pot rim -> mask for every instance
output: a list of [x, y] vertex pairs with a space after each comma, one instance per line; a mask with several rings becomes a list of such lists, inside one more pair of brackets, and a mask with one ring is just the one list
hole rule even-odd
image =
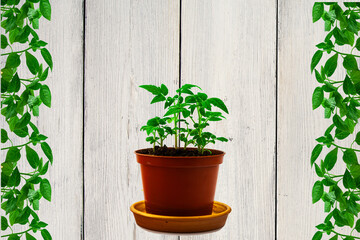
[[[197, 159], [197, 158], [201, 159], [205, 158], [211, 158], [219, 156], [224, 156], [225, 154], [225, 152], [220, 150], [214, 149], [205, 148], [211, 151], [216, 151], [221, 153], [217, 154], [204, 156], [170, 156], [154, 155], [148, 154], [138, 153], [138, 151], [149, 149], [152, 149], [150, 148], [143, 148], [141, 149], [135, 150], [134, 153], [139, 156], [153, 157], [160, 158], [173, 158], [178, 159], [189, 158], [193, 158]], [[198, 149], [196, 148], [186, 148], [189, 149]], [[175, 147], [170, 147], [170, 149], [173, 149]]]

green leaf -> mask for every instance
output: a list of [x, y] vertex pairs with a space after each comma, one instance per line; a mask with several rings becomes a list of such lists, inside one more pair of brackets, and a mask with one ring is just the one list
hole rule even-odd
[[31, 122], [29, 124], [33, 131], [37, 134], [39, 133], [39, 131], [37, 127]]
[[53, 162], [53, 156], [52, 151], [49, 145], [45, 142], [41, 142], [41, 147], [44, 153], [51, 163]]
[[140, 85], [142, 86], [138, 86], [146, 90], [155, 95], [161, 95], [161, 90], [160, 88], [153, 85]]
[[20, 64], [21, 63], [20, 56], [16, 53], [10, 53], [7, 58], [5, 67], [8, 68], [17, 68]]
[[358, 164], [358, 161], [355, 151], [351, 149], [348, 149], [344, 152], [343, 157], [343, 161], [347, 164]]
[[[17, 201], [18, 200], [11, 195], [10, 199], [7, 202], [6, 207], [5, 209], [6, 213], [10, 213], [11, 211], [10, 217], [9, 215], [9, 219], [10, 225], [13, 225], [14, 221], [13, 222], [12, 216], [16, 215], [18, 213], [17, 211], [13, 211], [17, 209], [16, 205]], [[16, 217], [18, 216], [14, 216]]]
[[320, 144], [317, 144], [314, 148], [311, 154], [311, 166], [312, 166], [320, 154], [323, 148], [324, 147]]
[[356, 92], [355, 86], [353, 84], [348, 76], [346, 75], [343, 86], [344, 93], [349, 95], [351, 94], [355, 94]]
[[151, 104], [155, 103], [164, 101], [167, 99], [162, 95], [157, 95], [159, 96], [155, 96], [152, 100], [150, 104]]
[[338, 148], [336, 148], [334, 149], [327, 154], [324, 160], [324, 164], [326, 169], [329, 171], [333, 168], [336, 163], [337, 159]]
[[360, 219], [358, 219], [355, 226], [355, 230], [360, 233]]
[[[9, 81], [11, 80], [14, 74], [14, 73], [13, 69], [6, 68], [2, 68], [4, 69], [1, 69], [1, 75], [3, 79], [2, 80]], [[2, 82], [4, 81], [0, 81]]]
[[217, 98], [210, 98], [206, 100], [208, 101], [208, 102], [214, 106], [217, 107], [226, 113], [229, 113], [227, 108], [225, 104], [221, 99]]
[[8, 162], [17, 162], [21, 157], [20, 150], [16, 147], [10, 147], [7, 153], [5, 161]]
[[36, 75], [39, 70], [39, 63], [37, 59], [31, 54], [27, 51], [25, 52], [26, 60], [26, 64], [30, 72], [34, 75]]
[[344, 58], [343, 62], [343, 65], [345, 69], [350, 70], [358, 70], [358, 67], [357, 62], [354, 56], [350, 55], [348, 55]]
[[179, 112], [183, 112], [185, 110], [182, 108], [170, 108], [164, 115], [164, 116], [168, 116], [179, 113]]
[[195, 87], [201, 90], [202, 90], [199, 86], [192, 84], [185, 84], [180, 88], [183, 89], [190, 89]]
[[336, 43], [340, 45], [348, 44], [349, 42], [345, 35], [344, 34], [339, 28], [335, 27], [333, 31], [333, 34], [336, 40]]
[[47, 67], [44, 71], [39, 78], [40, 81], [43, 81], [47, 79], [48, 75], [49, 67]]
[[313, 23], [319, 20], [322, 16], [324, 12], [324, 4], [320, 2], [315, 2], [312, 9], [312, 17]]
[[166, 96], [168, 93], [168, 88], [163, 84], [162, 83], [160, 88], [163, 95]]
[[315, 170], [316, 174], [320, 177], [323, 177], [324, 175], [324, 174], [319, 166], [315, 163], [314, 166], [315, 164]]
[[42, 101], [46, 106], [50, 108], [51, 106], [51, 93], [49, 87], [46, 85], [42, 85], [40, 89], [40, 97]]
[[352, 81], [355, 85], [359, 83], [360, 83], [360, 71], [357, 70], [353, 70], [348, 72], [350, 77]]
[[43, 196], [46, 200], [51, 201], [51, 186], [48, 180], [46, 179], [42, 179], [40, 185], [40, 191]]
[[324, 80], [319, 72], [315, 69], [315, 74], [316, 80], [320, 83], [324, 83]]
[[34, 199], [33, 202], [33, 209], [35, 210], [39, 210], [39, 199]]
[[44, 240], [52, 240], [52, 238], [50, 234], [46, 229], [42, 229], [41, 232], [41, 234]]
[[51, 70], [53, 69], [53, 64], [52, 57], [50, 53], [46, 48], [42, 48], [41, 50], [41, 54], [45, 61], [47, 63]]
[[1, 34], [1, 49], [4, 49], [9, 45], [7, 39], [5, 35]]
[[13, 171], [12, 175], [10, 177], [8, 182], [8, 186], [11, 187], [15, 186], [16, 187], [20, 184], [21, 178], [20, 173], [17, 167], [13, 170]]
[[355, 45], [356, 49], [360, 51], [360, 38], [358, 38]]
[[313, 187], [312, 192], [312, 202], [315, 203], [320, 200], [324, 192], [324, 187], [322, 182], [320, 181], [316, 181]]
[[324, 97], [324, 93], [322, 88], [320, 87], [316, 87], [314, 91], [312, 97], [312, 106], [313, 110], [317, 108], [322, 104]]
[[343, 184], [345, 188], [352, 188], [352, 189], [356, 188], [356, 183], [352, 177], [349, 171], [348, 172], [347, 168], [344, 174], [343, 180]]
[[28, 146], [26, 144], [26, 149], [25, 147], [26, 152], [26, 156], [28, 161], [30, 165], [33, 169], [36, 169], [39, 163], [39, 157], [35, 150], [34, 150]]
[[26, 240], [35, 240], [37, 239], [28, 233], [26, 233]]
[[324, 23], [325, 27], [324, 26], [325, 31], [330, 31], [331, 30], [331, 26], [332, 26], [330, 21], [326, 20], [325, 21], [325, 25]]
[[356, 179], [360, 177], [360, 165], [351, 165], [349, 171], [350, 169], [350, 172], [353, 177], [354, 178]]
[[49, 0], [40, 0], [40, 11], [43, 16], [48, 20], [50, 21], [51, 19], [51, 6], [49, 2]]
[[323, 55], [323, 51], [319, 50], [317, 51], [316, 51], [312, 58], [311, 63], [311, 72], [312, 72], [320, 61]]
[[8, 135], [5, 129], [1, 129], [1, 143], [3, 143], [7, 142], [8, 138], [9, 140]]
[[20, 240], [20, 237], [16, 234], [11, 234], [8, 238], [7, 240]]
[[5, 176], [9, 176], [11, 175], [16, 164], [12, 162], [4, 162], [2, 163], [1, 164], [1, 168], [2, 172], [0, 173], [7, 175]]
[[28, 125], [31, 119], [31, 116], [29, 112], [26, 112], [20, 119], [15, 126], [15, 129], [21, 129]]
[[223, 137], [219, 137], [215, 139], [218, 140], [222, 142], [228, 142], [228, 139]]
[[314, 235], [312, 239], [313, 240], [321, 240], [322, 238], [323, 233], [321, 231], [317, 231]]
[[8, 222], [6, 218], [7, 217], [1, 216], [1, 230], [4, 231], [8, 228], [9, 224], [8, 226]]
[[19, 91], [21, 86], [20, 79], [18, 75], [18, 73], [14, 73], [16, 74], [14, 75], [11, 82], [10, 83], [7, 91], [10, 92], [17, 92]]
[[356, 135], [355, 141], [359, 146], [360, 144], [360, 133], [359, 131]]
[[342, 131], [349, 132], [350, 132], [349, 128], [348, 127], [345, 123], [341, 118], [339, 115], [335, 114], [333, 118], [333, 122], [336, 127]]
[[334, 55], [326, 61], [324, 68], [325, 73], [328, 77], [332, 76], [336, 69], [337, 68], [338, 54], [336, 54]]
[[31, 210], [28, 206], [26, 207], [25, 207], [19, 215], [16, 220], [18, 223], [23, 225], [27, 223], [31, 212]]
[[50, 161], [46, 162], [44, 166], [43, 166], [39, 172], [40, 175], [43, 175], [47, 173], [48, 169], [49, 162]]

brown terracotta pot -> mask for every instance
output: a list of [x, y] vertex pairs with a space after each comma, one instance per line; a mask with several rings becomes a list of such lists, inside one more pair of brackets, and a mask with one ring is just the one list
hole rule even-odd
[[146, 212], [154, 214], [170, 216], [195, 216], [211, 214], [213, 205], [219, 166], [223, 160], [224, 152], [217, 150], [210, 149], [214, 155], [208, 156], [193, 156], [189, 157], [177, 156], [157, 156], [138, 153], [143, 149], [135, 151], [137, 161], [141, 166], [141, 170], [145, 201]]

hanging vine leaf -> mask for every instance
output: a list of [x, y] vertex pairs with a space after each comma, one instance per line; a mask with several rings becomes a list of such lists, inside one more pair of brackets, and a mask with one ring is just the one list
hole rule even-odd
[[[316, 87], [312, 97], [314, 110], [322, 105], [325, 111], [325, 118], [333, 118], [323, 136], [317, 138], [318, 143], [313, 150], [311, 156], [311, 165], [315, 164], [315, 174], [322, 179], [316, 181], [312, 190], [312, 197], [313, 203], [323, 201], [325, 206], [324, 211], [328, 213], [323, 223], [316, 226], [317, 229], [312, 239], [323, 239], [324, 234], [331, 235], [330, 240], [344, 239], [349, 240], [356, 240], [355, 231], [360, 232], [359, 208], [360, 192], [360, 166], [357, 156], [360, 152], [360, 132], [355, 132], [358, 126], [360, 115], [358, 98], [360, 98], [360, 72], [358, 64], [360, 57], [354, 50], [360, 50], [360, 39], [359, 35], [360, 17], [358, 13], [360, 9], [360, 3], [348, 2], [343, 3], [345, 9], [336, 2], [327, 2], [325, 3], [314, 3], [313, 10], [313, 23], [323, 18], [325, 25], [325, 31], [330, 31], [322, 42], [316, 45], [320, 50], [315, 52], [311, 62], [311, 71], [315, 70], [315, 79], [320, 86]], [[318, 51], [325, 51], [329, 54], [323, 60], [326, 64], [318, 66], [321, 53]], [[344, 52], [343, 45], [349, 44], [353, 49]], [[315, 163], [316, 159], [322, 158], [321, 154], [325, 156], [324, 161], [320, 160], [320, 166]], [[337, 161], [338, 152], [343, 153], [342, 158], [343, 162]], [[353, 228], [348, 231], [340, 232], [346, 226]], [[346, 145], [346, 141], [339, 140], [351, 139], [350, 144]], [[337, 63], [339, 59], [343, 59], [342, 65]], [[345, 168], [339, 175], [340, 167]], [[339, 68], [338, 74], [333, 73]]]
[[46, 106], [50, 108], [51, 106], [51, 93], [49, 87], [46, 85], [42, 85], [40, 89], [40, 97], [42, 101]]
[[[51, 106], [51, 93], [49, 88], [44, 82], [48, 76], [49, 69], [53, 69], [53, 62], [51, 54], [45, 47], [47, 43], [41, 40], [35, 29], [39, 28], [39, 19], [43, 17], [49, 20], [51, 19], [51, 6], [49, 0], [35, 0], [19, 1], [9, 0], [1, 2], [1, 12], [3, 33], [1, 37], [1, 47], [5, 65], [1, 70], [1, 90], [2, 113], [8, 125], [1, 130], [1, 141], [5, 146], [1, 147], [5, 157], [2, 161], [1, 166], [2, 208], [5, 212], [1, 218], [1, 231], [9, 231], [10, 224], [14, 232], [9, 234], [4, 232], [3, 236], [10, 240], [25, 238], [29, 240], [37, 239], [30, 234], [34, 231], [40, 231], [43, 239], [51, 239], [50, 233], [46, 230], [47, 224], [41, 221], [36, 212], [39, 208], [41, 198], [51, 201], [51, 189], [50, 182], [43, 177], [48, 172], [49, 162], [54, 161], [50, 146], [44, 141], [48, 138], [40, 133], [34, 122], [34, 117], [39, 115], [41, 103], [49, 107]], [[27, 161], [33, 170], [27, 171], [23, 161]], [[24, 232], [16, 233], [16, 229], [26, 228]], [[43, 165], [43, 157], [50, 159]], [[37, 148], [40, 144], [42, 151]], [[32, 75], [28, 75], [27, 68]], [[27, 74], [23, 76], [23, 71]]]

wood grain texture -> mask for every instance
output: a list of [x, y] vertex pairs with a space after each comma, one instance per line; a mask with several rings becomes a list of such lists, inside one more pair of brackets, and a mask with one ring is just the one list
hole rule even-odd
[[223, 144], [216, 144], [216, 148], [226, 151], [224, 162], [220, 167], [219, 177], [215, 199], [228, 204], [232, 207], [232, 211], [224, 228], [218, 232], [204, 235], [188, 237], [181, 237], [182, 240], [219, 239], [239, 239], [243, 240], [266, 239], [275, 239], [275, 129], [276, 113], [275, 109], [276, 97], [276, 80], [275, 76], [276, 62], [276, 8], [275, 1], [237, 1], [233, 0], [217, 1], [198, 1], [182, 0], [182, 84], [189, 83], [197, 84], [210, 96], [222, 98], [229, 109], [230, 113], [227, 120], [216, 123], [212, 129], [215, 134], [230, 138], [231, 142]]
[[152, 1], [128, 1], [107, 0], [105, 1], [87, 1], [86, 35], [85, 128], [85, 240], [112, 240], [151, 239], [176, 240], [178, 236], [170, 236], [153, 234], [138, 228], [130, 211], [130, 205], [143, 199], [142, 185], [139, 165], [136, 161], [134, 151], [139, 148], [149, 146], [145, 141], [146, 134], [140, 131], [140, 127], [146, 123], [147, 119], [161, 113], [162, 107], [158, 105], [154, 106], [149, 104], [152, 98], [149, 93], [137, 86], [144, 84], [156, 84], [165, 83], [171, 92], [178, 86], [179, 26], [179, 1]]
[[52, 21], [42, 20], [40, 32], [41, 39], [43, 39], [49, 43], [48, 47], [52, 54], [54, 63], [54, 71], [50, 73], [47, 82], [52, 92], [52, 109], [42, 106], [38, 122], [39, 130], [49, 137], [48, 143], [52, 146], [54, 158], [54, 163], [47, 174], [52, 186], [52, 202], [50, 203], [44, 200], [41, 201], [40, 212], [41, 219], [50, 224], [48, 228], [54, 239], [80, 239], [82, 227], [83, 203], [82, 188], [83, 184], [82, 179], [82, 169], [83, 99], [83, 32], [83, 15], [82, 0], [66, 0], [62, 1], [52, 1]]
[[324, 113], [322, 108], [312, 111], [312, 94], [317, 84], [315, 78], [310, 72], [310, 64], [312, 56], [316, 50], [315, 45], [325, 38], [324, 25], [320, 20], [317, 24], [312, 24], [312, 1], [289, 1], [281, 0], [279, 6], [279, 46], [278, 121], [278, 214], [277, 224], [279, 240], [288, 239], [290, 235], [295, 239], [311, 239], [316, 230], [315, 226], [324, 221], [323, 205], [319, 203], [312, 205], [311, 193], [312, 187], [317, 178], [314, 170], [310, 166], [310, 158], [311, 152], [316, 143], [315, 138], [321, 136], [329, 125], [329, 120], [323, 120]]

